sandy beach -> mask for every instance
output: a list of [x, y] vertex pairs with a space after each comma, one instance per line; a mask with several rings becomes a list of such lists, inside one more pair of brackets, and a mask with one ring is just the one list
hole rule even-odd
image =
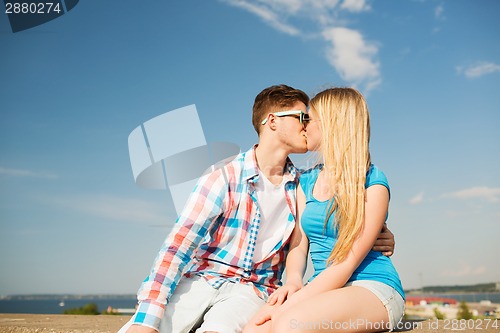
[[[106, 333], [117, 332], [121, 327], [130, 317], [128, 316], [112, 316], [102, 315], [94, 316], [72, 315], [51, 315], [29, 314], [0, 314], [0, 333], [7, 333]], [[460, 322], [455, 320], [428, 320], [417, 322], [409, 322], [403, 323], [396, 331], [403, 332], [438, 333], [459, 331], [468, 332], [500, 333], [500, 323], [497, 319], [495, 326], [495, 321], [481, 320], [473, 320], [464, 322]]]
[[130, 316], [122, 316], [100, 315], [95, 316], [75, 315], [55, 315], [25, 314], [0, 314], [0, 332], [3, 333], [91, 333], [107, 333], [116, 332], [129, 320]]

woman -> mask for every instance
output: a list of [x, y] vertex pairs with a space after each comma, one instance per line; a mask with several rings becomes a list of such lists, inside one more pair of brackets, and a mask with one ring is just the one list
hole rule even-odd
[[[267, 305], [248, 324], [244, 332], [368, 332], [392, 330], [402, 317], [404, 310], [404, 292], [398, 275], [390, 259], [371, 249], [387, 217], [389, 197], [389, 187], [385, 175], [371, 163], [369, 148], [370, 129], [368, 108], [363, 97], [357, 90], [350, 88], [332, 88], [319, 93], [310, 101], [309, 122], [307, 128], [308, 149], [319, 152], [324, 162], [302, 174], [297, 195], [298, 223], [293, 233], [286, 265], [287, 283], [272, 294]], [[314, 274], [306, 285], [301, 284], [309, 250], [314, 267]]]

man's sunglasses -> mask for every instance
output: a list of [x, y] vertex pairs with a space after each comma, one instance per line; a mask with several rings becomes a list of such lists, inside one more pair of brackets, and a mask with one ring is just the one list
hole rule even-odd
[[[310, 115], [300, 110], [291, 110], [287, 111], [282, 111], [273, 113], [269, 113], [279, 117], [290, 116], [294, 116], [299, 119], [300, 123], [304, 125], [310, 120], [309, 116]], [[267, 117], [262, 121], [262, 125], [264, 125], [267, 123], [268, 117]]]

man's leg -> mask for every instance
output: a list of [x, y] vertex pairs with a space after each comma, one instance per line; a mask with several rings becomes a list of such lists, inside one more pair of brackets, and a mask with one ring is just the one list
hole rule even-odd
[[[216, 296], [217, 291], [206, 282], [203, 278], [197, 277], [191, 278], [182, 278], [179, 283], [165, 309], [165, 313], [160, 324], [160, 333], [166, 332], [171, 333], [171, 332], [188, 333], [194, 327], [200, 323], [211, 302]], [[125, 333], [133, 323], [135, 315], [121, 328], [118, 333]]]
[[173, 333], [171, 332], [188, 333], [194, 327], [200, 323], [204, 315], [217, 295], [217, 290], [210, 286], [204, 278], [195, 276], [191, 278], [182, 278], [178, 285], [165, 309], [165, 314], [160, 325], [160, 333]]
[[218, 295], [213, 305], [205, 315], [203, 319], [203, 323], [195, 333], [215, 332], [222, 333], [236, 333], [242, 332], [245, 325], [253, 316], [266, 302], [258, 297], [254, 291], [252, 285], [226, 282], [218, 291]]

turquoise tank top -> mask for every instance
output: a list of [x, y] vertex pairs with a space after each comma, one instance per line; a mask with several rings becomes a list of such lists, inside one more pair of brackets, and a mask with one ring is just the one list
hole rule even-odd
[[[333, 226], [335, 213], [329, 219], [326, 230], [324, 224], [330, 201], [319, 201], [314, 198], [312, 192], [319, 173], [323, 165], [319, 165], [304, 172], [300, 177], [300, 184], [306, 196], [306, 206], [301, 218], [301, 224], [303, 229], [309, 240], [309, 248], [310, 254], [314, 268], [314, 274], [309, 281], [311, 281], [317, 276], [326, 268], [327, 260], [336, 243], [337, 237], [337, 233]], [[404, 298], [405, 297], [402, 285], [397, 272], [390, 258], [386, 257], [382, 253], [371, 250], [350, 278], [349, 282], [357, 280], [370, 280], [382, 282], [392, 287]], [[386, 187], [390, 191], [387, 179], [384, 173], [372, 164], [369, 169], [366, 180], [365, 188], [378, 184]]]

